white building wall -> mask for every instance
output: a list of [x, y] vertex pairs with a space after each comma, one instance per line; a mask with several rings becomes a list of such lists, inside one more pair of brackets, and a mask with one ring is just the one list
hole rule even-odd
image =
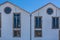
[[[51, 4], [49, 4], [36, 11], [32, 13], [31, 20], [30, 19], [30, 14], [27, 14], [29, 13], [16, 6], [8, 2], [2, 5], [0, 5], [1, 21], [1, 35], [0, 40], [30, 40], [30, 25], [31, 27], [31, 39], [34, 40], [59, 40], [59, 31], [60, 29], [52, 29], [52, 17], [56, 17], [60, 17], [60, 9], [59, 9], [53, 5]], [[13, 37], [13, 14], [15, 13], [20, 13], [21, 15], [21, 37]], [[39, 37], [35, 38], [34, 35], [34, 17], [37, 16], [39, 16], [37, 15], [42, 16], [42, 37]], [[8, 6], [9, 7], [11, 7], [12, 11], [10, 14], [6, 14], [4, 11], [4, 8]], [[49, 8], [52, 8], [54, 11], [52, 15], [47, 14], [46, 10]], [[60, 24], [60, 20], [59, 23]], [[30, 23], [31, 21], [31, 25]], [[58, 26], [60, 27], [60, 25]], [[56, 14], [57, 14], [57, 15], [56, 16]], [[60, 19], [60, 18], [59, 18], [59, 19]]]
[[[1, 36], [0, 40], [30, 40], [30, 34], [29, 36], [30, 32], [30, 14], [27, 12], [19, 8], [8, 2], [0, 6], [1, 19]], [[21, 37], [13, 37], [13, 14], [15, 13], [20, 13], [21, 15]], [[8, 6], [9, 7], [11, 7], [12, 11], [10, 14], [6, 14], [4, 11], [4, 8]]]
[[[59, 12], [56, 11], [56, 8], [58, 11], [58, 7], [57, 9], [54, 5], [51, 4], [49, 4], [36, 11], [32, 13], [32, 19], [31, 17], [32, 23], [32, 40], [58, 40], [59, 39], [59, 35], [58, 32], [59, 34], [59, 29], [52, 29], [52, 17], [57, 17], [59, 15], [60, 17]], [[42, 16], [42, 37], [36, 37], [35, 39], [34, 34], [34, 17], [37, 16], [39, 16], [37, 15]], [[52, 12], [54, 13], [50, 15], [46, 12], [48, 8], [52, 8], [54, 12]], [[58, 15], [56, 15], [57, 12]], [[39, 13], [39, 14], [38, 15], [38, 13]]]

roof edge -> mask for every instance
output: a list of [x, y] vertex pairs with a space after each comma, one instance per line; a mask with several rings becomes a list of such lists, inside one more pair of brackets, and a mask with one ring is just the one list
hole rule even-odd
[[6, 3], [8, 3], [12, 4], [12, 5], [17, 7], [26, 12], [29, 14], [31, 13], [27, 11], [16, 5], [8, 1], [7, 1], [1, 4], [0, 5], [1, 6]]
[[51, 4], [57, 8], [60, 9], [60, 8], [54, 5], [54, 4], [50, 2], [41, 7], [31, 13], [32, 14], [37, 11], [41, 9], [46, 6], [46, 5]]

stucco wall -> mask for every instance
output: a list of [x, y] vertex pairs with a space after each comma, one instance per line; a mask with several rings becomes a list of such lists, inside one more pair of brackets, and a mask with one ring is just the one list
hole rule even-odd
[[[52, 17], [58, 17], [60, 16], [58, 10], [60, 10], [58, 8], [51, 4], [49, 4], [40, 9], [32, 13], [32, 19], [31, 17], [32, 23], [32, 40], [58, 40], [59, 38], [59, 29], [52, 29]], [[34, 17], [37, 16], [39, 16], [37, 15], [42, 16], [42, 37], [39, 37], [35, 38], [34, 35]], [[52, 8], [53, 10], [53, 14], [50, 15], [46, 12], [48, 8]], [[58, 16], [58, 15], [59, 15], [59, 16]]]
[[[35, 12], [32, 13], [31, 20], [30, 20], [30, 14], [22, 9], [8, 2], [2, 5], [0, 5], [0, 13], [1, 13], [1, 37], [0, 37], [0, 40], [30, 40], [30, 36], [31, 36], [31, 38], [32, 40], [58, 40], [59, 39], [59, 31], [60, 29], [52, 29], [52, 17], [60, 17], [60, 9], [59, 9], [53, 5], [55, 5], [49, 4], [41, 8], [42, 9], [36, 10]], [[16, 37], [15, 38], [13, 37], [13, 15], [14, 13], [20, 13], [21, 14], [21, 37]], [[38, 37], [36, 38], [34, 37], [34, 17], [39, 15], [39, 16], [42, 16], [42, 37]], [[11, 7], [12, 10], [10, 14], [7, 14], [4, 12], [4, 8], [8, 6], [8, 7]], [[52, 15], [49, 15], [49, 14], [48, 15], [46, 11], [48, 8], [51, 8], [54, 10]], [[30, 26], [31, 26], [31, 30], [30, 30]], [[30, 35], [30, 31], [31, 31], [31, 35]], [[60, 24], [60, 21], [59, 21], [59, 24]], [[32, 23], [30, 24], [30, 22]], [[60, 20], [60, 18], [59, 19]], [[60, 26], [60, 25], [59, 25]], [[59, 27], [60, 28], [60, 27]]]
[[[0, 6], [1, 19], [1, 35], [0, 40], [30, 40], [30, 34], [29, 36], [30, 32], [30, 14], [27, 12], [26, 12], [23, 10], [7, 2], [7, 3], [4, 4]], [[20, 13], [21, 15], [21, 37], [13, 37], [13, 14], [15, 13]], [[4, 8], [8, 6], [9, 8], [10, 6], [12, 10], [10, 14], [6, 14], [4, 11]]]

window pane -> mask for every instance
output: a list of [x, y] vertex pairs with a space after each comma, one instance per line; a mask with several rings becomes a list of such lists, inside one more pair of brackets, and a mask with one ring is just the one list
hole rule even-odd
[[56, 28], [59, 28], [59, 20], [60, 19], [56, 18]]
[[0, 30], [0, 38], [1, 36], [1, 28]]
[[21, 31], [19, 30], [14, 30], [14, 34], [13, 32], [14, 36], [15, 37], [20, 37], [21, 35]]
[[38, 28], [39, 27], [38, 22], [39, 24], [38, 17], [36, 17], [35, 20], [35, 28]]
[[35, 28], [42, 28], [42, 23], [41, 25], [42, 21], [41, 23], [41, 17], [35, 17]]
[[0, 38], [1, 36], [1, 12], [0, 14]]
[[39, 27], [42, 28], [42, 20], [40, 16], [39, 21]]
[[35, 30], [35, 37], [42, 37], [42, 30]]
[[53, 17], [52, 24], [52, 28], [54, 29], [59, 28], [59, 18], [57, 17]]
[[17, 14], [17, 28], [20, 28], [20, 14]]
[[14, 28], [20, 28], [20, 14], [14, 14]]
[[0, 29], [1, 27], [1, 12], [0, 14]]
[[9, 7], [5, 7], [4, 12], [8, 14], [11, 13], [12, 9]]
[[52, 25], [53, 23], [52, 28], [55, 28], [55, 18], [52, 19]]
[[17, 18], [15, 13], [14, 16], [14, 28], [16, 28], [16, 18]]
[[52, 8], [48, 8], [47, 11], [48, 14], [52, 14], [53, 13], [53, 9]]

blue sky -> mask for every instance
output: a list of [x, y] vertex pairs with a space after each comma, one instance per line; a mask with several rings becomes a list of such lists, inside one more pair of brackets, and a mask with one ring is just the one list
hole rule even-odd
[[4, 2], [8, 1], [16, 5], [29, 12], [32, 12], [36, 10], [41, 7], [50, 2], [54, 4], [55, 5], [60, 8], [60, 0], [0, 0], [0, 4], [4, 3]]

